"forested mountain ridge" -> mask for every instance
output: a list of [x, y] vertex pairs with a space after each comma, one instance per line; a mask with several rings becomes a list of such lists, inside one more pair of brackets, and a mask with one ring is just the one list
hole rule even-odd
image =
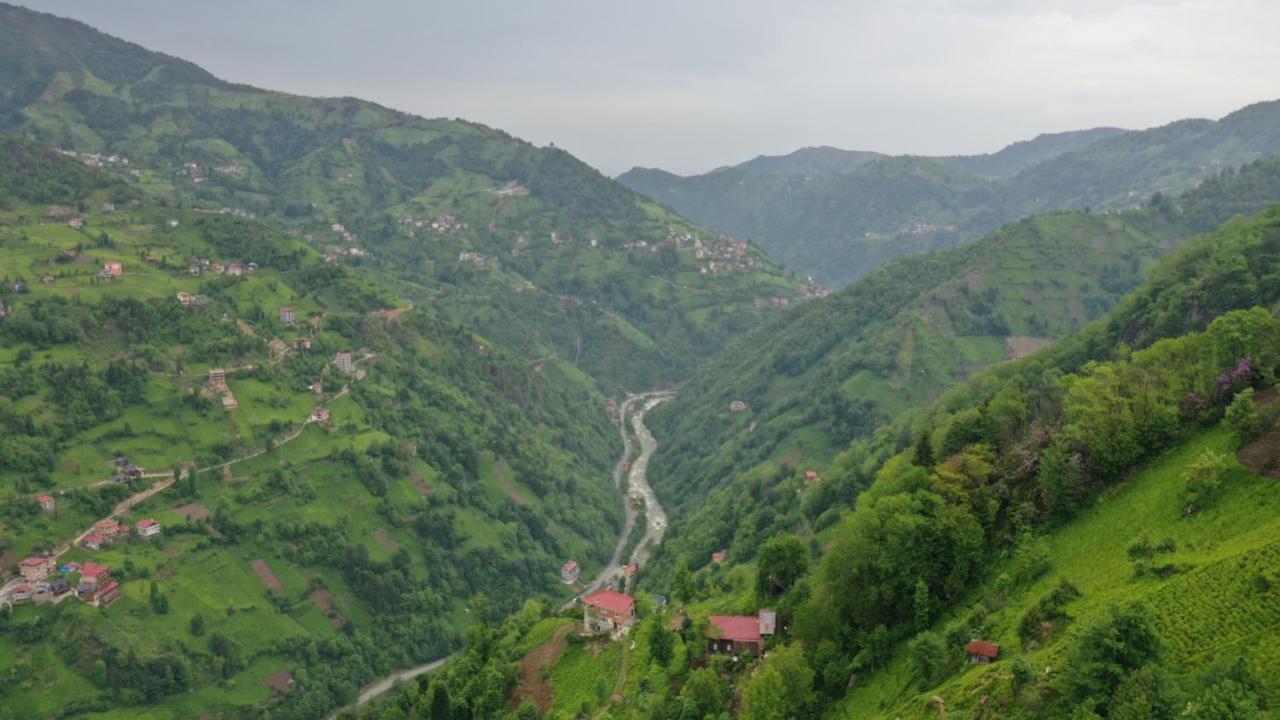
[[[401, 285], [371, 269], [326, 262], [322, 253], [257, 221], [156, 203], [134, 187], [30, 141], [0, 138], [0, 186], [25, 188], [0, 200], [0, 539], [1, 585], [10, 592], [18, 560], [54, 551], [72, 579], [90, 562], [108, 566], [123, 595], [103, 611], [71, 596], [53, 606], [0, 603], [0, 716], [187, 717], [209, 712], [315, 718], [353, 699], [360, 686], [390, 671], [445, 655], [457, 647], [471, 612], [506, 614], [530, 596], [562, 597], [559, 567], [573, 557], [590, 572], [604, 564], [623, 516], [609, 474], [622, 445], [591, 387], [532, 367], [526, 359], [428, 311], [405, 306]], [[162, 535], [148, 540], [131, 532], [89, 544], [85, 529], [110, 516], [128, 524], [154, 519]]]
[[[733, 496], [732, 486], [744, 475], [787, 473], [822, 466], [852, 440], [867, 439], [883, 424], [909, 408], [923, 406], [984, 367], [1029, 353], [1108, 314], [1126, 293], [1140, 285], [1156, 258], [1173, 250], [1183, 239], [1217, 226], [1237, 213], [1250, 214], [1280, 199], [1280, 161], [1264, 161], [1208, 179], [1198, 188], [1174, 199], [1161, 196], [1147, 209], [1112, 214], [1054, 213], [1017, 222], [983, 239], [945, 252], [902, 257], [827, 298], [798, 308], [754, 331], [703, 365], [674, 401], [654, 412], [649, 424], [664, 445], [651, 462], [652, 482], [675, 514], [702, 503], [710, 490], [727, 483], [730, 490], [688, 526], [699, 529], [695, 558], [751, 524], [735, 522], [736, 514], [720, 507]], [[737, 399], [747, 408], [735, 413], [728, 406]], [[676, 549], [682, 541], [674, 537], [667, 541]]]
[[114, 174], [131, 177], [149, 193], [194, 206], [260, 217], [344, 261], [375, 265], [420, 287], [413, 298], [533, 359], [542, 358], [571, 372], [585, 370], [611, 390], [675, 380], [731, 336], [811, 291], [751, 246], [703, 230], [600, 174], [560, 149], [535, 147], [501, 131], [461, 120], [424, 119], [351, 98], [306, 98], [225, 82], [189, 63], [108, 36], [79, 23], [0, 4], [0, 127], [67, 151]]
[[[504, 625], [477, 628], [458, 664], [407, 688], [400, 697], [359, 717], [514, 715], [559, 718], [599, 714], [619, 718], [950, 718], [1142, 718], [1152, 720], [1266, 720], [1280, 703], [1276, 663], [1277, 464], [1275, 379], [1280, 368], [1280, 205], [1236, 220], [1172, 253], [1106, 318], [1034, 355], [982, 371], [927, 408], [903, 415], [868, 443], [855, 443], [814, 481], [786, 472], [760, 475], [734, 487], [735, 503], [748, 511], [725, 515], [737, 532], [714, 560], [691, 552], [662, 567], [646, 566], [639, 577], [641, 617], [627, 642], [566, 642], [564, 635], [578, 620], [532, 604]], [[746, 623], [766, 609], [776, 614], [775, 632], [762, 640], [767, 654], [711, 647], [727, 614]], [[704, 533], [723, 507], [675, 526], [681, 533]], [[1159, 212], [1185, 218], [1191, 206], [1171, 202]], [[764, 539], [753, 558], [750, 542]]]
[[1264, 101], [1215, 120], [1185, 120], [1146, 130], [1126, 131], [1106, 128], [1041, 136], [990, 155], [947, 158], [912, 157], [882, 158], [850, 167], [844, 172], [762, 175], [743, 171], [741, 166], [683, 178], [658, 171], [641, 170], [625, 173], [618, 179], [692, 219], [757, 242], [774, 257], [825, 282], [842, 286], [899, 254], [942, 249], [981, 236], [1010, 221], [1035, 213], [1078, 209], [1120, 209], [1138, 206], [1154, 193], [1177, 194], [1224, 168], [1267, 157], [1280, 152], [1280, 103]]

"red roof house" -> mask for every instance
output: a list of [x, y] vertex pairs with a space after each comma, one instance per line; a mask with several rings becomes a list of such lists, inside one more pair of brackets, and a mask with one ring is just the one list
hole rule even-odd
[[722, 564], [725, 562], [727, 554], [725, 550], [721, 550], [712, 553], [712, 561], [716, 564]]
[[965, 649], [969, 656], [971, 664], [987, 664], [997, 659], [1000, 651], [1000, 646], [984, 640], [974, 639], [967, 644]]
[[562, 566], [561, 573], [562, 581], [566, 584], [571, 584], [577, 580], [580, 575], [580, 568], [577, 562], [572, 560], [567, 562]]
[[100, 548], [103, 542], [103, 538], [96, 534], [90, 534], [83, 539], [83, 546], [92, 550], [96, 550]]
[[55, 501], [53, 497], [48, 495], [41, 495], [36, 498], [43, 511], [52, 511], [55, 506]]
[[110, 581], [110, 568], [96, 564], [90, 561], [86, 561], [83, 565], [81, 571], [81, 582], [94, 585], [98, 585]]
[[739, 655], [750, 653], [757, 656], [763, 653], [763, 644], [759, 616], [712, 616], [709, 620], [706, 633], [709, 640], [709, 648], [710, 652]]
[[629, 595], [611, 590], [601, 590], [584, 598], [584, 631], [594, 634], [605, 632], [616, 633], [627, 629], [635, 622], [635, 598]]
[[143, 519], [136, 524], [137, 534], [142, 537], [152, 537], [160, 534], [160, 525], [152, 519]]
[[23, 560], [20, 564], [20, 573], [23, 578], [30, 582], [39, 582], [45, 580], [54, 567], [54, 561], [48, 557], [40, 556], [32, 556]]

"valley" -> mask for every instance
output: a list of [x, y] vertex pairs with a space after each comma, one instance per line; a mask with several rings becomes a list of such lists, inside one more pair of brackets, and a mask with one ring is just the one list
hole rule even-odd
[[[864, 79], [790, 9], [736, 8], [707, 38], [688, 33], [694, 10], [513, 9], [477, 25], [472, 7], [399, 8], [404, 28], [374, 22], [386, 8], [335, 9], [320, 29], [310, 8], [290, 8], [289, 33], [231, 6], [169, 38], [245, 77], [232, 79], [80, 22], [0, 1], [0, 719], [192, 720], [1268, 720], [1280, 716], [1280, 487], [1280, 101], [1209, 105], [1202, 92], [1150, 89], [1220, 115], [1133, 130], [1086, 122], [983, 154], [931, 155], [808, 147], [687, 176], [639, 167], [613, 178], [572, 153], [697, 164], [744, 147], [785, 147], [834, 114], [795, 101], [817, 87], [843, 92]], [[888, 57], [883, 79], [929, 101], [928, 117], [865, 94], [857, 113], [837, 113], [846, 140], [892, 116], [887, 133], [934, 149], [1028, 125], [995, 100], [1005, 85], [919, 94], [944, 73]], [[355, 72], [371, 97], [414, 98], [433, 113], [500, 108], [538, 143], [472, 119], [422, 116], [340, 93], [330, 59]], [[838, 73], [791, 65], [802, 53], [744, 39], [794, 33]], [[114, 8], [109, 27], [160, 30], [167, 8]], [[840, 32], [840, 52], [864, 52], [850, 19], [818, 4], [805, 9]], [[914, 31], [938, 9], [917, 7], [878, 20]], [[263, 89], [271, 67], [324, 94]], [[746, 90], [761, 106], [702, 130]], [[1078, 111], [1079, 87], [1062, 89], [1055, 128]], [[291, 64], [257, 66], [253, 50], [289, 54]], [[1144, 57], [1150, 47], [1130, 41], [1115, 56]], [[771, 134], [757, 146], [743, 129], [764, 123]], [[312, 49], [341, 17], [343, 36]], [[958, 8], [952, 20], [994, 11]]]

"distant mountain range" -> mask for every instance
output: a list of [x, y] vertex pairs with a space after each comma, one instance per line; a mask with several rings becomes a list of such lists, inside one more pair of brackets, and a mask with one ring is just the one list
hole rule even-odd
[[689, 178], [654, 169], [634, 168], [617, 179], [691, 219], [756, 242], [775, 258], [828, 284], [843, 285], [901, 254], [946, 248], [981, 236], [1005, 223], [1035, 213], [1064, 209], [1112, 210], [1137, 206], [1155, 193], [1177, 193], [1190, 188], [1207, 175], [1280, 152], [1280, 102], [1250, 105], [1219, 120], [1184, 120], [1148, 130], [1125, 130], [1107, 127], [1039, 136], [986, 155], [945, 157], [895, 156], [825, 147], [805, 148], [784, 156], [765, 156]]

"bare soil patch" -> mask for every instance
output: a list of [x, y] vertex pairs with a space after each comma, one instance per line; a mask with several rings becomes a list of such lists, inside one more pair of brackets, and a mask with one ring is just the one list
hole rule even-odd
[[510, 468], [504, 460], [499, 460], [495, 465], [495, 474], [500, 485], [506, 494], [518, 505], [525, 506], [528, 502], [514, 485], [510, 477]]
[[1119, 220], [1113, 219], [1108, 219], [1106, 222], [1107, 227], [1111, 230], [1114, 231], [1120, 230], [1122, 225]]
[[[509, 698], [510, 706], [515, 707], [528, 698], [538, 706], [540, 713], [545, 714], [550, 708], [554, 700], [555, 694], [550, 682], [549, 670], [563, 653], [566, 647], [565, 637], [574, 627], [567, 624], [557, 629], [551, 639], [534, 649], [520, 661], [518, 684]], [[544, 667], [548, 674], [544, 678]]]
[[273, 693], [282, 694], [288, 691], [293, 682], [290, 668], [286, 667], [266, 677], [264, 681], [267, 686]]
[[371, 532], [374, 539], [383, 547], [389, 551], [394, 552], [402, 547], [401, 544], [390, 537], [386, 528], [378, 527]]
[[190, 520], [200, 521], [208, 517], [211, 513], [208, 509], [198, 503], [192, 502], [172, 509], [174, 512]]
[[409, 469], [410, 478], [421, 493], [425, 495], [430, 492], [430, 487], [426, 482], [423, 476], [417, 469], [410, 464]]
[[1097, 235], [1092, 238], [1092, 246], [1094, 250], [1101, 253], [1105, 253], [1109, 246], [1109, 239], [1107, 235]]
[[[1280, 478], [1280, 429], [1274, 425], [1259, 437], [1241, 447], [1237, 454], [1237, 459], [1256, 474], [1274, 478]], [[1278, 398], [1277, 390], [1273, 387], [1258, 393], [1255, 397], [1255, 401], [1259, 407], [1273, 410]]]
[[269, 567], [263, 560], [259, 559], [251, 562], [250, 564], [253, 571], [264, 585], [276, 593], [284, 593], [284, 588], [282, 584]]
[[16, 553], [11, 549], [7, 549], [2, 553], [0, 553], [0, 570], [7, 572], [11, 571], [17, 567], [18, 563], [18, 559]]
[[1050, 344], [1052, 340], [1047, 338], [1043, 338], [1028, 336], [1009, 336], [1005, 338], [1006, 348], [1011, 359], [1019, 359], [1028, 355]]

